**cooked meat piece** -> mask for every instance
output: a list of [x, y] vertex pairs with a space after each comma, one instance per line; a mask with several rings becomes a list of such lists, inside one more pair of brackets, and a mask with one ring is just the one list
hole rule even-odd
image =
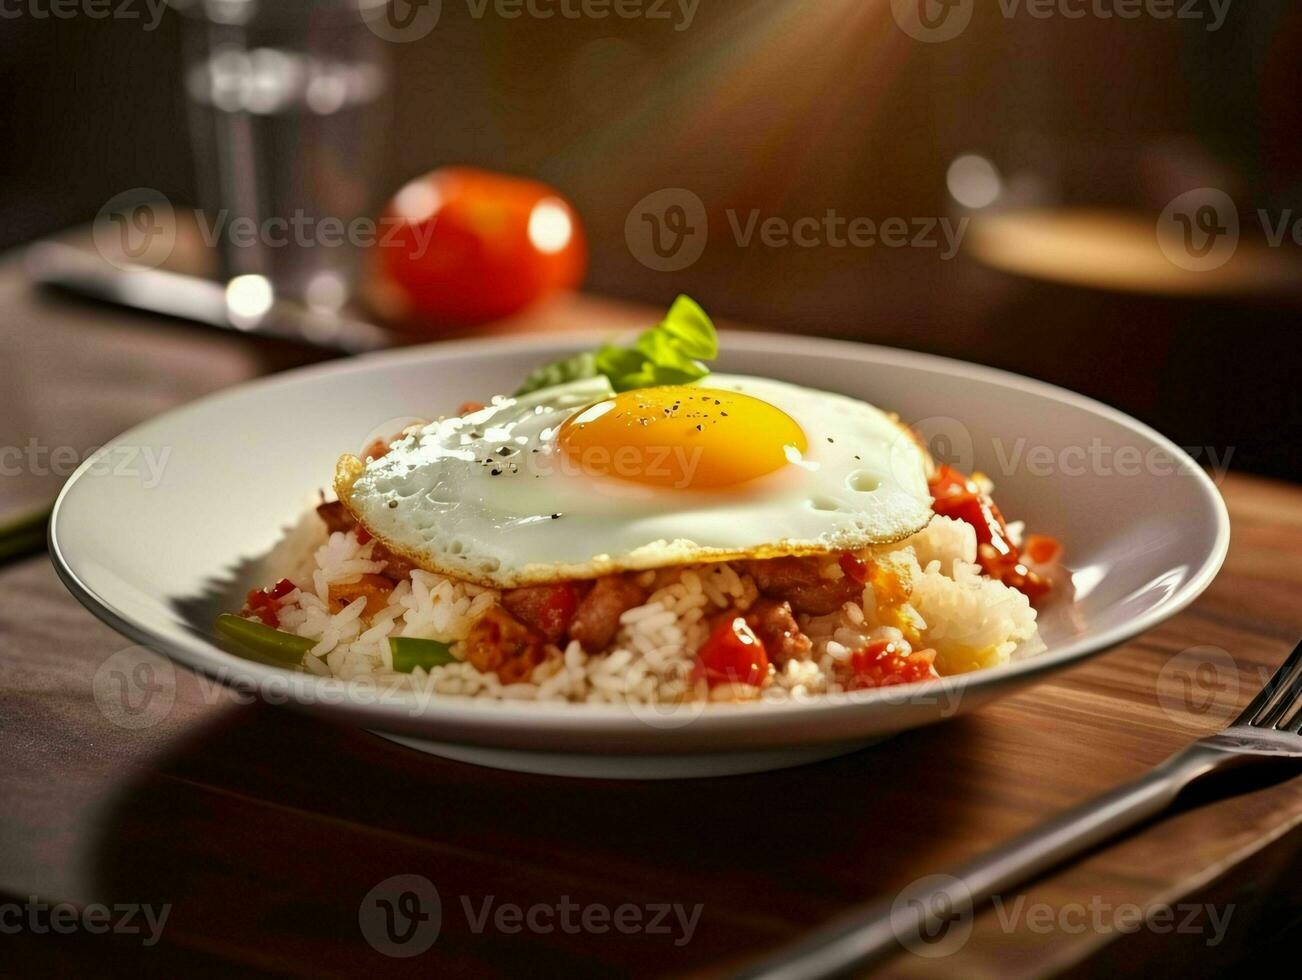
[[543, 637], [522, 623], [500, 606], [495, 606], [475, 623], [463, 644], [465, 659], [482, 673], [495, 672], [504, 685], [528, 681], [536, 667], [547, 658], [547, 650]]
[[330, 533], [347, 532], [357, 526], [357, 521], [345, 507], [342, 501], [335, 501], [323, 503], [316, 508], [316, 512], [325, 524]]
[[761, 592], [770, 597], [788, 601], [794, 611], [814, 615], [825, 615], [840, 609], [846, 602], [856, 600], [862, 593], [864, 587], [847, 576], [837, 579], [824, 578], [820, 573], [819, 558], [783, 557], [773, 559], [749, 561], [746, 569], [752, 576]]
[[362, 575], [359, 581], [351, 583], [336, 583], [329, 586], [328, 595], [331, 611], [337, 613], [361, 596], [366, 598], [365, 615], [374, 616], [386, 606], [388, 598], [394, 587], [394, 583], [386, 576], [368, 573]]
[[502, 604], [516, 618], [539, 632], [551, 643], [559, 643], [566, 634], [575, 615], [580, 599], [580, 590], [572, 583], [560, 583], [539, 586], [520, 588], [507, 591], [502, 595]]
[[745, 614], [745, 620], [763, 644], [769, 659], [782, 668], [791, 659], [806, 660], [812, 648], [812, 641], [802, 633], [794, 617], [791, 606], [788, 602], [774, 599], [760, 599]]
[[589, 593], [579, 602], [569, 629], [570, 639], [579, 641], [585, 650], [594, 653], [605, 649], [613, 639], [618, 630], [620, 616], [629, 609], [641, 604], [645, 597], [644, 590], [629, 578], [619, 575], [599, 578]]

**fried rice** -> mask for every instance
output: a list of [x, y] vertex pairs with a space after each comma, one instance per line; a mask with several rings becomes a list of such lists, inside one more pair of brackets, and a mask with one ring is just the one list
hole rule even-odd
[[[417, 568], [395, 576], [397, 581], [379, 606], [361, 595], [339, 608], [330, 592], [386, 571], [388, 561], [378, 543], [356, 529], [331, 532], [314, 513], [285, 541], [278, 572], [292, 586], [276, 599], [277, 629], [314, 642], [300, 663], [303, 670], [325, 677], [393, 683], [451, 696], [554, 702], [650, 704], [755, 700], [768, 696], [812, 696], [838, 693], [855, 687], [852, 658], [867, 647], [888, 642], [896, 651], [935, 650], [935, 672], [941, 676], [997, 666], [1041, 650], [1035, 610], [1024, 593], [982, 573], [974, 529], [965, 522], [937, 515], [923, 531], [897, 544], [857, 553], [857, 559], [890, 569], [895, 588], [885, 595], [879, 581], [869, 581], [854, 599], [826, 615], [796, 614], [795, 619], [810, 645], [806, 654], [773, 663], [761, 683], [706, 683], [697, 656], [719, 616], [746, 613], [761, 598], [761, 590], [743, 563], [680, 566], [632, 575], [645, 600], [621, 613], [613, 641], [603, 651], [586, 651], [577, 640], [547, 646], [544, 658], [522, 677], [504, 681], [498, 672], [477, 669], [466, 657], [466, 642], [477, 622], [502, 602], [500, 592]], [[396, 672], [389, 640], [400, 636], [449, 643], [455, 663]], [[836, 554], [819, 560], [819, 575], [833, 582], [846, 574]]]

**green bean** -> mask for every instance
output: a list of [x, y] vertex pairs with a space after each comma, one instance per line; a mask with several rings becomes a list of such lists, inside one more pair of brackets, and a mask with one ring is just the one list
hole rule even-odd
[[419, 667], [428, 670], [432, 668], [457, 662], [456, 658], [452, 655], [448, 644], [432, 640], [407, 637], [389, 637], [389, 644], [395, 671], [408, 673]]
[[269, 658], [280, 663], [301, 663], [304, 655], [316, 645], [316, 641], [279, 630], [230, 614], [221, 614], [216, 621], [216, 629], [219, 634], [237, 643], [250, 651]]

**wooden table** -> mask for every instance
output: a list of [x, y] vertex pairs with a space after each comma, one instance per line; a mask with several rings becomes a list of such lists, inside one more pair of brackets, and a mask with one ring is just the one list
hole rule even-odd
[[[0, 567], [0, 955], [5, 968], [220, 973], [236, 967], [291, 974], [407, 973], [467, 976], [718, 973], [858, 903], [948, 868], [1053, 813], [1132, 777], [1204, 731], [1249, 694], [1302, 636], [1302, 490], [1236, 474], [1222, 485], [1234, 523], [1234, 542], [1223, 574], [1191, 609], [1133, 643], [969, 717], [903, 736], [851, 757], [780, 773], [688, 783], [588, 782], [510, 774], [443, 761], [267, 704], [239, 704], [227, 693], [178, 670], [176, 703], [162, 724], [134, 732], [115, 726], [97, 709], [90, 682], [97, 667], [128, 643], [81, 608], [59, 584], [46, 557], [34, 556]], [[1213, 974], [1287, 940], [1302, 904], [1302, 779], [1191, 808], [1046, 879], [974, 920], [968, 941], [943, 959], [904, 952], [884, 968], [887, 975], [987, 976]], [[0, 265], [2, 444], [94, 445], [137, 419], [240, 378], [302, 360], [304, 352], [34, 296], [13, 261]], [[389, 958], [368, 944], [359, 926], [360, 903], [375, 886], [400, 873], [426, 877], [442, 898], [441, 932], [420, 957]], [[160, 942], [147, 946], [139, 933], [47, 932], [32, 899], [49, 903], [170, 906]], [[1169, 711], [1179, 678], [1160, 671], [1178, 654], [1201, 644], [1228, 650], [1242, 676], [1207, 715]], [[519, 327], [644, 323], [648, 311], [577, 298], [515, 324]], [[659, 904], [702, 910], [691, 933], [670, 914], [667, 933], [645, 929]], [[1165, 903], [1177, 912], [1133, 929], [1128, 905], [1152, 911]], [[516, 906], [543, 927], [512, 932]], [[622, 933], [600, 919], [629, 904]], [[35, 493], [31, 479], [0, 485], [10, 495]]]

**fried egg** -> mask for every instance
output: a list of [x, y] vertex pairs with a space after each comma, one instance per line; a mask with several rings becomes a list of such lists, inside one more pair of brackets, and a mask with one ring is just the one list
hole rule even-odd
[[925, 453], [895, 418], [862, 401], [786, 383], [753, 377], [713, 374], [695, 384], [642, 389], [616, 394], [604, 378], [575, 382], [519, 398], [499, 398], [480, 411], [407, 430], [380, 459], [342, 457], [336, 470], [335, 489], [349, 511], [386, 547], [429, 570], [494, 587], [511, 587], [692, 563], [855, 550], [900, 540], [924, 528], [932, 515]]

